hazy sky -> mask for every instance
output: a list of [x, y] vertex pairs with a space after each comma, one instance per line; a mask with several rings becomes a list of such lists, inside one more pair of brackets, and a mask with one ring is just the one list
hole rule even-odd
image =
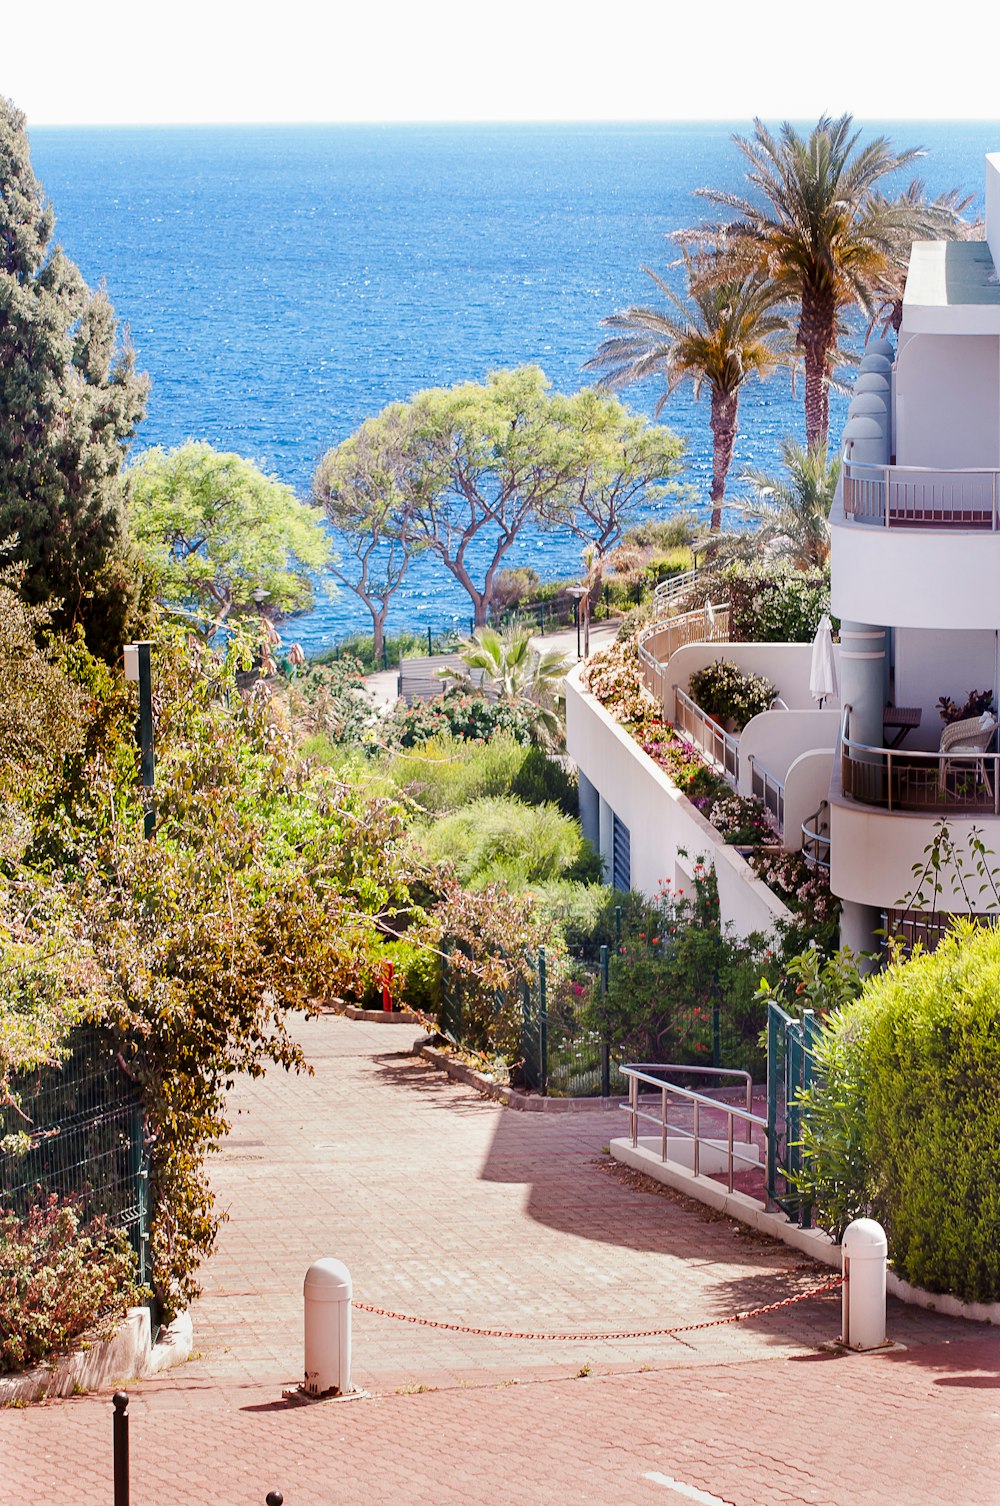
[[582, 0], [375, 0], [317, 4], [304, 0], [250, 0], [222, 7], [214, 0], [183, 0], [144, 6], [133, 0], [48, 0], [42, 7], [24, 3], [5, 7], [0, 44], [0, 90], [26, 112], [31, 123], [594, 119], [743, 119], [755, 114], [804, 120], [847, 110], [865, 119], [997, 117], [996, 49], [971, 45], [968, 28], [921, 24], [911, 0], [880, 0], [876, 6], [812, 4], [807, 0], [637, 0], [586, 7]]

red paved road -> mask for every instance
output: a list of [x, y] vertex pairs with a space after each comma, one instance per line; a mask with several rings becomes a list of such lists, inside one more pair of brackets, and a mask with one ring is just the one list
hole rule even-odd
[[[289, 1506], [412, 1506], [422, 1503], [636, 1503], [721, 1500], [735, 1506], [796, 1502], [899, 1506], [1000, 1506], [1000, 1335], [893, 1306], [889, 1327], [901, 1346], [876, 1356], [833, 1356], [818, 1348], [839, 1331], [837, 1299], [817, 1298], [744, 1325], [718, 1327], [679, 1339], [572, 1345], [477, 1339], [355, 1315], [355, 1380], [375, 1393], [369, 1401], [288, 1406], [279, 1394], [301, 1371], [301, 1277], [310, 1259], [325, 1253], [346, 1259], [363, 1300], [483, 1326], [644, 1328], [717, 1317], [803, 1289], [818, 1279], [795, 1255], [659, 1193], [636, 1191], [604, 1166], [599, 1149], [618, 1130], [615, 1115], [523, 1116], [486, 1103], [399, 1053], [408, 1032], [326, 1018], [304, 1028], [317, 1076], [239, 1086], [235, 1132], [215, 1171], [219, 1195], [232, 1211], [194, 1316], [198, 1357], [171, 1376], [132, 1387], [133, 1506], [245, 1506], [279, 1485]], [[0, 1415], [0, 1504], [111, 1506], [110, 1403], [106, 1398], [83, 1398]]]

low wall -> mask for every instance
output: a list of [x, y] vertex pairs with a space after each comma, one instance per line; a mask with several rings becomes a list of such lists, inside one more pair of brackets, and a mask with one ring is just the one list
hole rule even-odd
[[766, 711], [752, 718], [740, 734], [739, 745], [740, 771], [739, 794], [750, 795], [752, 774], [750, 761], [751, 755], [760, 769], [765, 770], [774, 778], [784, 783], [789, 769], [802, 754], [814, 750], [826, 750], [831, 757], [839, 735], [840, 715], [839, 710], [811, 710]]
[[0, 1375], [0, 1407], [25, 1405], [40, 1400], [92, 1392], [106, 1392], [129, 1380], [148, 1377], [183, 1363], [189, 1358], [192, 1346], [192, 1328], [190, 1316], [185, 1312], [162, 1330], [156, 1344], [151, 1343], [150, 1313], [147, 1307], [130, 1308], [116, 1332], [107, 1339], [93, 1341], [70, 1354], [54, 1357], [49, 1363], [21, 1373]]
[[726, 846], [714, 828], [592, 695], [581, 688], [579, 666], [571, 672], [566, 681], [567, 744], [568, 754], [630, 832], [631, 887], [653, 896], [666, 878], [679, 887], [688, 887], [692, 862], [702, 857], [714, 865], [718, 883], [721, 919], [738, 935], [773, 930], [776, 920], [792, 918], [788, 910], [732, 847]]
[[[790, 710], [816, 710], [816, 705], [809, 688], [812, 653], [812, 644], [717, 642], [713, 643], [691, 643], [677, 650], [663, 673], [665, 710], [669, 720], [673, 720], [674, 686], [687, 691], [690, 675], [721, 658], [737, 664], [744, 672], [765, 675]], [[839, 707], [839, 701], [831, 700], [823, 710]], [[835, 646], [835, 655], [839, 663], [839, 646]]]
[[802, 823], [819, 809], [821, 802], [829, 798], [833, 753], [829, 750], [810, 750], [800, 755], [789, 768], [785, 782], [783, 843], [790, 851], [801, 850], [803, 840]]

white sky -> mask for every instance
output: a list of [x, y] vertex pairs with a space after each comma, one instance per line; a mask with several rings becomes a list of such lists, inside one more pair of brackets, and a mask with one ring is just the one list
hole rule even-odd
[[0, 90], [28, 114], [29, 124], [441, 120], [744, 119], [754, 115], [805, 120], [849, 110], [863, 120], [993, 118], [997, 115], [996, 52], [992, 45], [975, 46], [968, 27], [921, 23], [913, 0], [879, 0], [875, 6], [820, 4], [804, 0], [638, 0], [587, 7], [582, 0], [382, 0], [248, 0], [223, 6], [215, 0], [177, 0], [143, 5], [140, 0], [23, 0], [5, 6], [0, 35]]

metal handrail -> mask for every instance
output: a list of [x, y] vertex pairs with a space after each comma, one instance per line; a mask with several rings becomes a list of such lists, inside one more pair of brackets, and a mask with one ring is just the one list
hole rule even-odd
[[749, 754], [748, 759], [751, 777], [751, 794], [762, 801], [766, 811], [773, 816], [780, 836], [784, 832], [784, 809], [785, 789], [784, 782], [778, 779], [756, 761], [755, 755]]
[[[738, 1160], [754, 1166], [759, 1164], [757, 1158], [742, 1154], [735, 1148], [734, 1130], [737, 1119], [745, 1126], [746, 1143], [751, 1145], [754, 1126], [768, 1131], [768, 1119], [752, 1112], [752, 1078], [746, 1071], [675, 1064], [629, 1064], [619, 1069], [629, 1081], [629, 1101], [620, 1105], [629, 1115], [632, 1146], [637, 1147], [639, 1119], [660, 1125], [661, 1161], [666, 1162], [669, 1122], [668, 1096], [672, 1095], [693, 1105], [693, 1131], [688, 1131], [675, 1124], [672, 1128], [673, 1135], [694, 1141], [693, 1170], [695, 1176], [700, 1175], [700, 1147], [703, 1137], [700, 1128], [701, 1107], [725, 1113], [727, 1120], [727, 1176], [729, 1193], [734, 1189], [734, 1162]], [[745, 1083], [746, 1109], [666, 1081], [653, 1073], [675, 1072], [737, 1078]], [[646, 1084], [660, 1095], [660, 1117], [639, 1108], [640, 1084]]]
[[680, 686], [675, 686], [675, 711], [673, 719], [676, 727], [697, 744], [705, 754], [717, 767], [734, 789], [738, 788], [739, 776], [739, 743], [737, 738], [714, 722]]
[[[662, 675], [674, 654], [681, 648], [692, 642], [727, 642], [729, 630], [729, 604], [711, 604], [715, 622], [709, 627], [707, 607], [702, 607], [670, 619], [654, 621], [637, 635], [637, 650], [640, 661], [649, 673], [645, 678], [647, 688], [662, 699], [663, 694]], [[655, 655], [646, 647], [650, 639], [664, 635], [666, 639], [663, 650]]]
[[[892, 810], [975, 811], [1000, 815], [1000, 753], [948, 751], [898, 750], [859, 742], [850, 737], [851, 705], [842, 708], [841, 731], [841, 776], [844, 796], [858, 803]], [[971, 796], [962, 797], [958, 791], [949, 790], [946, 783], [949, 766], [977, 764], [982, 778], [973, 777]], [[976, 799], [981, 784], [988, 791], [988, 801]]]
[[[801, 825], [802, 843], [802, 853], [804, 860], [814, 868], [829, 872], [831, 865], [830, 859], [831, 841], [829, 832], [820, 831], [824, 808], [829, 809], [829, 801], [823, 800], [816, 811], [806, 818]], [[820, 854], [825, 851], [825, 858]]]
[[[851, 461], [849, 448], [845, 447], [842, 458], [844, 516], [885, 526], [962, 527], [978, 531], [998, 531], [998, 469], [982, 467], [940, 467], [869, 464]], [[979, 478], [980, 485], [973, 486], [973, 478]]]
[[692, 585], [697, 582], [700, 572], [699, 567], [695, 566], [687, 571], [670, 576], [655, 587], [653, 592], [654, 606], [656, 610], [669, 605], [672, 600], [681, 595]]

